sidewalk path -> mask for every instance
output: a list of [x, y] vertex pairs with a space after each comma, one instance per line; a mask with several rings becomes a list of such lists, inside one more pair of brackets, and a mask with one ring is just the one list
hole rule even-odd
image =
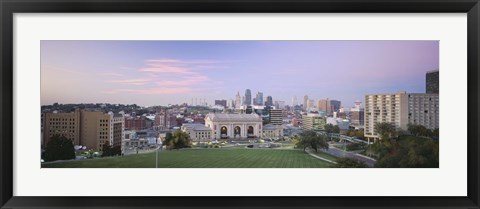
[[322, 157], [318, 156], [311, 152], [313, 151], [309, 150], [306, 150], [307, 153], [313, 157], [314, 157], [321, 160], [326, 161], [330, 163], [337, 164], [336, 162]]
[[321, 149], [318, 150], [341, 158], [349, 157], [347, 158], [353, 158], [360, 161], [365, 163], [368, 167], [374, 167], [376, 160], [372, 158], [352, 152], [345, 151], [332, 146], [329, 146], [331, 147], [327, 150]]

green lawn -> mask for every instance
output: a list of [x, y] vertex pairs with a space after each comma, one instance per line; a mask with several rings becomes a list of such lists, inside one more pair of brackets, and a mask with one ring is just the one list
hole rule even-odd
[[[188, 149], [182, 150], [162, 151], [158, 153], [159, 167], [164, 168], [320, 168], [329, 167], [331, 164], [313, 157], [300, 150], [264, 149], [234, 149], [220, 148], [216, 149], [213, 148], [209, 149]], [[43, 168], [155, 168], [155, 153], [148, 153], [146, 154], [135, 154], [127, 156], [98, 159], [75, 161], [46, 164], [42, 164]], [[334, 160], [336, 159], [332, 156], [323, 154], [319, 156]]]

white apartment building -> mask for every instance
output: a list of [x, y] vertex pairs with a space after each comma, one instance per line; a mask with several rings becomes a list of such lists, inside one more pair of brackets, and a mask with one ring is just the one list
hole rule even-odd
[[421, 125], [431, 129], [435, 129], [439, 127], [439, 94], [411, 93], [401, 92], [396, 94], [373, 94], [365, 96], [364, 118], [365, 132], [365, 138], [377, 140], [379, 135], [376, 133], [374, 128], [376, 123], [386, 122], [391, 123], [395, 126], [396, 129], [400, 129], [407, 130], [408, 123]]

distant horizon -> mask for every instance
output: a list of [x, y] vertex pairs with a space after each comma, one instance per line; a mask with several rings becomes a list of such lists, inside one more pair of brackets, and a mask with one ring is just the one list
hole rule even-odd
[[325, 99], [340, 100], [343, 107], [352, 107], [356, 100], [363, 102], [365, 94], [392, 94], [404, 91], [411, 93], [425, 93], [425, 76], [427, 72], [439, 70], [439, 41], [433, 41], [41, 41], [41, 105], [93, 103], [126, 104], [136, 104], [140, 106], [163, 106], [187, 103], [195, 103], [195, 98], [205, 100], [209, 105], [213, 105], [215, 100], [227, 100], [227, 104], [234, 100], [238, 91], [244, 97], [245, 89], [251, 89], [252, 100], [258, 92], [262, 92], [264, 98], [271, 95], [274, 101], [284, 101], [286, 105], [292, 105], [292, 98], [296, 95], [298, 105], [302, 104], [305, 95], [314, 100]]

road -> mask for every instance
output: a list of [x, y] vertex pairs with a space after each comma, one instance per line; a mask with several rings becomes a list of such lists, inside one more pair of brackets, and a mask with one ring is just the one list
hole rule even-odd
[[332, 155], [333, 155], [337, 157], [344, 158], [344, 157], [353, 158], [365, 163], [368, 167], [374, 167], [374, 165], [376, 162], [377, 161], [373, 159], [356, 153], [354, 152], [350, 152], [339, 149], [332, 146], [330, 146], [328, 150], [319, 149], [321, 150], [318, 150]]

